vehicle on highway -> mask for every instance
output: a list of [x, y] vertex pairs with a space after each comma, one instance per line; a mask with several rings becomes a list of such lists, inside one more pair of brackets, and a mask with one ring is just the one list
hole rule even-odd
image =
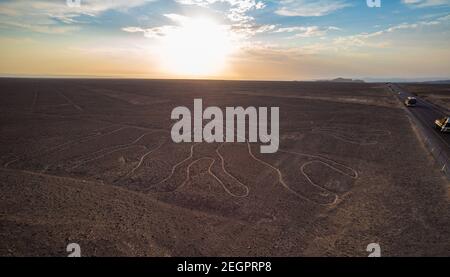
[[414, 97], [408, 97], [405, 101], [405, 105], [408, 107], [415, 107], [417, 104], [417, 99]]
[[444, 117], [446, 118], [436, 120], [435, 123], [435, 125], [436, 129], [442, 132], [450, 132], [450, 117]]

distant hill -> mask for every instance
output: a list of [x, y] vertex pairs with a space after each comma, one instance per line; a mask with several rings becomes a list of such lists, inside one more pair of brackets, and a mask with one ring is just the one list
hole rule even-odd
[[429, 81], [423, 83], [430, 84], [450, 84], [450, 80], [438, 80], [436, 81]]
[[335, 78], [337, 79], [327, 80], [323, 80], [319, 82], [327, 82], [344, 83], [365, 83], [365, 81], [361, 80], [352, 79], [342, 78]]
[[363, 78], [366, 82], [375, 83], [380, 83], [378, 82], [387, 83], [385, 82], [392, 83], [424, 83], [437, 84], [435, 83], [442, 84], [446, 84], [450, 83], [450, 79], [447, 78], [449, 77], [432, 77], [412, 78], [374, 78], [366, 77], [368, 78]]

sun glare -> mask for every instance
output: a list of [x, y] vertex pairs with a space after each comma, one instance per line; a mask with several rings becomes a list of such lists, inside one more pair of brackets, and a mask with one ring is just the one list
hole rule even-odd
[[226, 66], [227, 58], [231, 52], [232, 46], [228, 31], [222, 26], [210, 19], [206, 18], [187, 18], [180, 23], [180, 27], [173, 29], [165, 35], [162, 41], [161, 49], [162, 53], [161, 57], [163, 65], [169, 73], [181, 76], [200, 77], [210, 76], [221, 73]]

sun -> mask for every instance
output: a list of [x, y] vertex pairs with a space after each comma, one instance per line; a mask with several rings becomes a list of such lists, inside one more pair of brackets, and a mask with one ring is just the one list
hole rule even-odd
[[184, 18], [178, 27], [172, 29], [166, 33], [161, 42], [161, 59], [164, 69], [171, 74], [179, 76], [196, 77], [206, 77], [221, 73], [226, 66], [228, 56], [232, 53], [232, 44], [228, 30], [223, 26], [218, 24], [213, 20], [209, 18]]

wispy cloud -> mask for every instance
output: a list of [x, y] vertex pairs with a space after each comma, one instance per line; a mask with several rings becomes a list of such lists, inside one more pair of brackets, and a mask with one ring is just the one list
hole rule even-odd
[[421, 21], [414, 23], [401, 23], [379, 31], [369, 33], [365, 33], [343, 37], [336, 38], [333, 43], [335, 47], [346, 50], [351, 48], [368, 47], [383, 48], [390, 44], [386, 41], [373, 41], [374, 38], [379, 38], [385, 35], [399, 31], [406, 30], [416, 30], [420, 28], [425, 27], [436, 26], [444, 24], [448, 24], [450, 20], [450, 14], [430, 21]]
[[450, 5], [450, 0], [402, 0], [403, 3], [409, 5], [413, 7], [426, 7], [435, 6], [446, 5]]
[[299, 38], [314, 37], [326, 35], [329, 31], [338, 31], [341, 29], [340, 28], [332, 26], [328, 27], [312, 26], [297, 26], [293, 27], [285, 27], [279, 28], [274, 32], [277, 33], [293, 33], [295, 34], [289, 38]]
[[67, 26], [81, 23], [76, 19], [81, 16], [88, 16], [95, 17], [109, 10], [113, 10], [126, 11], [131, 8], [139, 6], [154, 0], [83, 0], [79, 7], [69, 7], [65, 1], [61, 1], [39, 0], [35, 1], [29, 0], [23, 0], [21, 1], [12, 1], [0, 2], [0, 25], [5, 25], [11, 27], [25, 29], [35, 32], [44, 33], [54, 33], [59, 34], [80, 29], [79, 27]]
[[288, 16], [300, 16], [304, 17], [315, 16], [323, 16], [334, 12], [341, 9], [351, 6], [351, 4], [346, 1], [338, 0], [318, 0], [314, 1], [308, 0], [284, 0], [280, 2], [280, 7], [276, 11], [277, 15]]
[[122, 28], [122, 31], [132, 33], [143, 33], [145, 37], [150, 38], [158, 38], [166, 36], [169, 33], [176, 28], [175, 26], [165, 25], [163, 26], [155, 27], [151, 28], [131, 27], [126, 27]]
[[200, 6], [207, 7], [211, 6], [217, 3], [226, 3], [229, 7], [226, 12], [228, 19], [234, 22], [240, 22], [242, 23], [252, 21], [254, 18], [248, 15], [248, 12], [254, 10], [263, 9], [265, 6], [264, 2], [255, 0], [176, 0], [178, 3], [186, 5], [196, 5]]
[[[258, 34], [270, 32], [276, 28], [276, 25], [270, 24], [257, 24], [254, 17], [253, 17], [248, 14], [252, 11], [264, 9], [266, 6], [263, 1], [253, 0], [174, 0], [178, 3], [182, 5], [190, 6], [194, 5], [209, 9], [215, 12], [215, 14], [222, 14], [224, 18], [220, 18], [224, 30], [225, 28], [231, 37], [236, 40], [248, 39]], [[170, 25], [162, 25], [150, 27], [129, 26], [122, 28], [122, 31], [133, 33], [143, 33], [145, 37], [152, 38], [160, 38], [177, 29], [177, 25], [183, 25], [191, 19], [187, 16], [173, 13], [163, 15], [174, 23]]]

